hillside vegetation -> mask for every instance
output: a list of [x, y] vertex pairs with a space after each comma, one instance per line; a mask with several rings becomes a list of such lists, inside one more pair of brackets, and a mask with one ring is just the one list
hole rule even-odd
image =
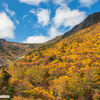
[[[65, 38], [61, 41], [53, 45], [48, 45], [48, 44], [35, 49], [33, 51], [26, 55], [26, 57], [18, 61], [12, 62], [9, 66], [9, 68], [5, 68], [5, 70], [0, 70], [0, 84], [5, 85], [6, 83], [6, 90], [4, 90], [1, 86], [1, 93], [6, 93], [12, 96], [12, 100], [100, 100], [100, 23], [98, 23], [77, 32], [77, 33], [73, 34], [70, 36]], [[9, 80], [5, 83], [5, 78]]]
[[53, 45], [61, 40], [62, 36], [58, 36], [54, 38], [55, 39], [50, 40], [45, 43], [40, 44], [42, 43], [30, 43], [32, 44], [28, 43], [20, 43], [5, 41], [7, 40], [3, 39], [0, 38], [0, 65], [6, 65], [13, 61], [23, 58], [27, 53], [31, 52], [34, 48], [39, 48], [37, 47], [44, 46], [49, 45], [49, 46]]
[[38, 47], [39, 46], [41, 45], [39, 44], [29, 44], [19, 43], [6, 41], [5, 39], [1, 39], [0, 37], [0, 65], [4, 65], [9, 63], [9, 62], [17, 59], [23, 56], [24, 56], [34, 48]]

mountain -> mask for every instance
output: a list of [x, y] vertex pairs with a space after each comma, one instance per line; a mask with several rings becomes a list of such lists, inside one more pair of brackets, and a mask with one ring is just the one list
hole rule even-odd
[[75, 33], [79, 31], [80, 30], [84, 29], [90, 26], [99, 22], [100, 22], [100, 12], [98, 12], [93, 14], [92, 14], [87, 17], [83, 22], [78, 25], [77, 25], [74, 27], [69, 31], [65, 33], [62, 37], [63, 38], [67, 37], [65, 36], [70, 36], [70, 35]]
[[8, 62], [15, 59], [18, 59], [24, 55], [24, 56], [34, 48], [42, 46], [49, 47], [47, 46], [51, 46], [63, 40], [64, 38], [76, 33], [77, 32], [88, 27], [92, 26], [92, 25], [97, 23], [100, 22], [100, 12], [96, 13], [93, 14], [88, 16], [83, 22], [78, 25], [77, 25], [74, 27], [69, 31], [64, 34], [65, 35], [59, 36], [51, 40], [46, 42], [47, 43], [39, 44], [25, 44], [17, 43], [9, 42], [4, 39], [0, 39], [0, 58], [1, 56], [0, 60], [1, 59], [5, 61], [6, 60]]
[[[8, 89], [6, 89], [6, 92], [4, 90], [3, 92], [8, 93], [12, 96], [12, 100], [23, 100], [21, 99], [30, 100], [100, 100], [100, 23], [98, 19], [97, 21], [99, 14], [94, 20], [95, 23], [93, 25], [89, 26], [90, 24], [87, 24], [88, 28], [85, 26], [87, 28], [81, 28], [74, 34], [67, 36], [61, 40], [57, 39], [57, 42], [51, 45], [44, 45], [34, 49], [29, 53], [22, 59], [13, 62], [9, 64], [9, 67], [5, 69], [6, 73], [5, 75], [3, 70], [3, 73], [1, 70], [0, 75], [1, 79], [5, 79], [5, 76], [8, 80], [10, 74], [10, 81], [9, 79], [6, 83], [8, 82]], [[2, 83], [2, 81], [0, 81], [2, 85], [0, 86], [4, 87]], [[3, 88], [0, 89], [3, 90]]]
[[50, 40], [43, 44], [50, 44], [59, 42], [61, 39], [62, 35], [58, 36], [56, 36], [56, 37]]
[[6, 39], [0, 39], [0, 65], [4, 64], [8, 63], [7, 64], [11, 61], [20, 59], [24, 57], [28, 52], [30, 52], [35, 48], [37, 48], [43, 46], [45, 47], [54, 45], [56, 43], [60, 40], [62, 36], [58, 36], [54, 38], [55, 39], [50, 40], [45, 43], [41, 44], [37, 43], [31, 44], [33, 43], [30, 44], [26, 43], [28, 44], [22, 43], [11, 42], [4, 40]]
[[2, 59], [2, 63], [3, 61], [6, 62], [4, 61], [8, 62], [12, 60], [16, 59], [22, 56], [24, 56], [29, 52], [32, 50], [34, 49], [32, 48], [35, 48], [41, 45], [39, 44], [25, 44], [13, 42], [9, 42], [4, 39], [0, 39], [0, 63]]

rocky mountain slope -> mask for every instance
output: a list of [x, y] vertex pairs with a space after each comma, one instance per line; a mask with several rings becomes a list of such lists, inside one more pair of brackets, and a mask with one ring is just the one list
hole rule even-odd
[[12, 42], [9, 42], [4, 39], [0, 39], [0, 64], [6, 61], [7, 62], [11, 61], [12, 60], [17, 59], [17, 57], [21, 57], [21, 56], [25, 55], [32, 50], [32, 49], [37, 47], [41, 45], [39, 44], [24, 44]]
[[80, 30], [84, 29], [90, 26], [99, 22], [100, 22], [100, 12], [99, 12], [92, 14], [87, 17], [83, 22], [78, 25], [77, 25], [74, 27], [69, 31], [65, 33], [62, 37], [63, 38], [67, 36], [71, 36], [70, 35], [75, 33], [79, 31]]
[[46, 42], [47, 43], [39, 44], [35, 43], [37, 44], [29, 44], [19, 43], [6, 41], [5, 39], [0, 39], [0, 65], [4, 64], [5, 63], [9, 63], [9, 62], [14, 60], [18, 60], [22, 58], [28, 53], [32, 51], [33, 51], [34, 48], [37, 48], [42, 46], [46, 47], [47, 46], [51, 46], [58, 42], [58, 40], [59, 42], [62, 36], [57, 36], [59, 37], [55, 37], [55, 38], [51, 40]]

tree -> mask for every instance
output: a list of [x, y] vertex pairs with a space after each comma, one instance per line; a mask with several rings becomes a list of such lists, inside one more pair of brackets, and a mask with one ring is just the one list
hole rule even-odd
[[32, 84], [36, 86], [39, 86], [40, 84], [43, 80], [43, 78], [45, 74], [45, 68], [42, 66], [33, 66], [32, 68], [28, 69], [27, 70], [25, 74], [25, 79], [26, 77], [28, 81]]

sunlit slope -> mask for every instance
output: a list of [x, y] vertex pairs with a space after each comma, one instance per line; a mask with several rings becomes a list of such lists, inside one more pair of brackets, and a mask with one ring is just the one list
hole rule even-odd
[[[87, 59], [91, 57], [89, 56], [92, 55], [94, 57], [98, 56], [99, 58], [100, 48], [100, 23], [96, 24], [98, 25], [94, 25], [90, 27], [80, 31], [75, 34], [68, 37], [67, 37], [63, 40], [51, 47], [47, 47], [45, 46], [35, 49], [23, 59], [20, 61], [18, 62], [22, 64], [24, 63], [25, 64], [29, 64], [27, 63], [34, 65], [45, 65], [45, 63], [47, 63], [46, 65], [53, 63], [57, 63], [57, 62], [59, 63], [58, 57], [60, 60], [61, 58], [63, 62], [66, 62], [65, 58], [67, 57], [68, 58], [72, 60], [72, 62], [80, 60], [82, 60], [83, 57], [84, 59], [84, 55]], [[50, 57], [52, 61], [47, 61], [45, 61], [49, 59], [50, 60]]]
[[[10, 64], [10, 66], [8, 70], [7, 70], [12, 77], [11, 76], [10, 82], [12, 86], [13, 86], [15, 90], [15, 94], [17, 94], [17, 90], [19, 94], [24, 94], [28, 96], [31, 96], [36, 99], [45, 100], [71, 100], [69, 99], [76, 100], [99, 100], [100, 98], [100, 23], [96, 24], [92, 26], [82, 30], [68, 37], [67, 37], [58, 43], [54, 45], [50, 46], [51, 45], [42, 46], [39, 48], [35, 49], [26, 56], [26, 57], [19, 61]], [[21, 88], [23, 86], [26, 88]]]

